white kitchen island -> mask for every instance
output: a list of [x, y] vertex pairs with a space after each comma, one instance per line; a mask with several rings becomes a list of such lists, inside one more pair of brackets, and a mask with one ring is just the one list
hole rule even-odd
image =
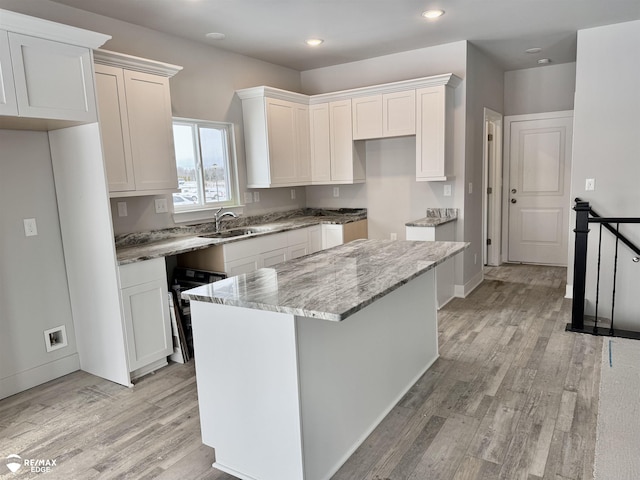
[[216, 449], [215, 468], [247, 480], [325, 480], [332, 476], [402, 397], [438, 357], [434, 267], [464, 249], [465, 243], [359, 240], [269, 268], [231, 278], [184, 292], [183, 297], [190, 299], [196, 364], [196, 374], [203, 443]]

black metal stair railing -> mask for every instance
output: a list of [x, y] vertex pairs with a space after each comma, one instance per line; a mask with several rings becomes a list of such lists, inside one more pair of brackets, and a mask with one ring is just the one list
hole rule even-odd
[[[574, 208], [576, 215], [575, 244], [573, 291], [572, 322], [566, 326], [566, 330], [582, 333], [640, 339], [640, 332], [618, 329], [614, 329], [614, 322], [617, 272], [618, 268], [618, 248], [621, 241], [637, 255], [632, 259], [636, 263], [640, 261], [640, 248], [620, 232], [620, 224], [640, 224], [640, 218], [632, 217], [602, 217], [591, 208], [589, 203], [577, 198]], [[599, 317], [600, 283], [600, 277], [602, 250], [602, 236], [603, 228], [612, 233], [615, 237], [613, 280], [610, 325], [606, 327], [598, 326]], [[585, 327], [584, 320], [587, 262], [587, 252], [589, 228], [589, 224], [599, 224], [599, 230], [596, 285], [595, 316], [593, 326]]]

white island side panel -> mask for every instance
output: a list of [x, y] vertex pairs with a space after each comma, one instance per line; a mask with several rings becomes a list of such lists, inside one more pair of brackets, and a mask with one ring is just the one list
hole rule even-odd
[[303, 476], [295, 322], [293, 315], [221, 305], [212, 303], [192, 301], [191, 308], [199, 408], [203, 443], [216, 449], [216, 461], [214, 467], [244, 480], [302, 480]]
[[430, 270], [341, 322], [320, 321], [312, 318], [296, 317], [303, 435], [305, 480], [328, 480], [342, 465], [438, 357], [437, 318], [434, 270]]

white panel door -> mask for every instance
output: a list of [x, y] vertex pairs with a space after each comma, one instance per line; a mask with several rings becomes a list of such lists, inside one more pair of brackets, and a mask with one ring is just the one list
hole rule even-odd
[[563, 265], [567, 265], [568, 226], [570, 203], [570, 181], [572, 126], [573, 120], [572, 116], [544, 118], [511, 122], [509, 147], [510, 165], [508, 200], [509, 198], [508, 260], [512, 262]]

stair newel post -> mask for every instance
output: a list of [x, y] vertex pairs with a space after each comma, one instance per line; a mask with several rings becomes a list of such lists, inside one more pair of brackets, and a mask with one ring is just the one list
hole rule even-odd
[[587, 250], [589, 229], [588, 222], [590, 207], [588, 202], [577, 201], [574, 208], [576, 215], [575, 241], [574, 260], [573, 289], [572, 321], [571, 326], [572, 329], [582, 330], [584, 326], [585, 289], [586, 281]]

